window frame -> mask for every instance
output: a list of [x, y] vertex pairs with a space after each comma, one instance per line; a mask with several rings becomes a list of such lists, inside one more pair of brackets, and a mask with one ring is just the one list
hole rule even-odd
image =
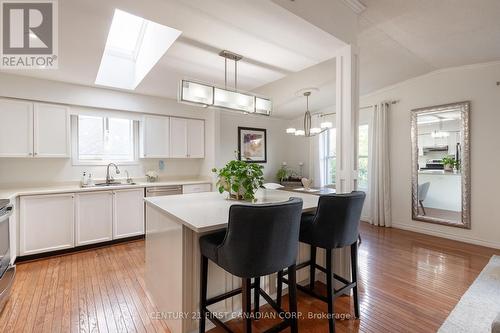
[[[126, 118], [122, 118], [132, 121], [132, 128], [133, 156], [133, 160], [128, 161], [112, 160], [83, 160], [79, 159], [78, 130], [79, 132], [78, 120], [79, 114], [71, 115], [71, 140], [72, 162], [72, 166], [105, 166], [110, 163], [114, 163], [117, 165], [139, 165], [139, 121]], [[104, 118], [119, 118], [121, 117], [111, 117], [107, 115], [92, 115], [94, 116]]]

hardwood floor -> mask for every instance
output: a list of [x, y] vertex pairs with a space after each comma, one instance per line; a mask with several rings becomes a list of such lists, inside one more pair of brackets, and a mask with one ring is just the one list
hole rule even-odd
[[18, 264], [12, 295], [0, 316], [0, 332], [163, 332], [169, 332], [164, 321], [152, 319], [149, 314], [157, 310], [145, 292], [144, 273], [144, 241], [141, 240], [37, 261]]
[[[146, 292], [144, 281], [144, 240], [128, 243], [31, 262], [19, 264], [12, 295], [0, 317], [0, 332], [169, 332], [164, 322], [150, 316], [156, 309]], [[493, 254], [500, 254], [500, 251], [406, 231], [373, 227], [363, 223], [361, 229], [363, 241], [359, 251], [361, 320], [337, 320], [337, 332], [435, 332]], [[309, 313], [326, 313], [326, 305], [299, 292], [299, 310], [306, 318]], [[299, 322], [300, 332], [328, 332], [327, 320], [302, 318]], [[348, 297], [340, 297], [335, 304], [336, 313], [352, 315], [352, 300]], [[262, 319], [255, 322], [255, 331], [259, 332], [273, 324], [276, 320]], [[241, 323], [236, 320], [229, 323], [230, 327], [241, 333]], [[318, 284], [320, 290], [325, 286]]]

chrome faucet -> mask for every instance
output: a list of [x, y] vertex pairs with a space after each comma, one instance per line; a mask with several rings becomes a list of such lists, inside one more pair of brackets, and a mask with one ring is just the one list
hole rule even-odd
[[112, 163], [109, 163], [107, 166], [106, 179], [106, 183], [108, 184], [113, 182], [114, 180], [114, 179], [110, 174], [110, 166], [114, 166], [115, 168], [115, 172], [116, 174], [120, 174], [120, 171], [116, 164]]

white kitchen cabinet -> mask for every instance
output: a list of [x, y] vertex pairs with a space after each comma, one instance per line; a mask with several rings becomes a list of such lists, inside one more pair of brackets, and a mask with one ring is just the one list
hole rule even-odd
[[75, 246], [97, 243], [112, 240], [113, 234], [112, 230], [113, 226], [113, 191], [95, 191], [97, 192], [77, 193], [75, 199], [75, 210], [76, 222], [75, 224], [76, 234]]
[[136, 189], [117, 190], [113, 192], [114, 211], [113, 224], [113, 239], [116, 239], [144, 234], [144, 229], [145, 225], [144, 220], [144, 188]]
[[170, 125], [170, 121], [169, 117], [161, 116], [152, 116], [148, 115], [144, 116], [140, 124], [140, 133], [141, 145], [140, 154], [141, 158], [169, 158]]
[[171, 117], [170, 120], [170, 158], [188, 158], [188, 141], [187, 143], [188, 136], [187, 119], [183, 118], [179, 118]]
[[205, 141], [204, 124], [204, 120], [194, 119], [187, 119], [187, 137], [188, 149], [187, 153], [189, 158], [205, 158]]
[[170, 120], [170, 158], [204, 158], [205, 154], [205, 143], [204, 120], [179, 118], [171, 117]]
[[47, 157], [66, 158], [70, 156], [70, 145], [69, 114], [68, 107], [60, 105], [56, 105], [41, 103], [34, 103], [14, 100], [0, 99], [0, 121], [3, 125], [0, 134], [0, 157]]
[[27, 255], [44, 252], [65, 249], [74, 247], [74, 194], [55, 194], [51, 195], [24, 196], [20, 198], [20, 208], [19, 212], [20, 222], [20, 255]]
[[33, 103], [28, 102], [4, 99], [0, 99], [0, 122], [2, 125], [0, 132], [0, 157], [31, 157], [33, 154]]
[[70, 156], [70, 138], [69, 111], [68, 107], [61, 105], [56, 105], [40, 103], [34, 103], [34, 128], [34, 157], [46, 157], [65, 158]]
[[197, 193], [206, 192], [210, 192], [211, 190], [211, 184], [207, 183], [205, 184], [195, 184], [183, 185], [182, 189], [182, 193], [184, 194]]

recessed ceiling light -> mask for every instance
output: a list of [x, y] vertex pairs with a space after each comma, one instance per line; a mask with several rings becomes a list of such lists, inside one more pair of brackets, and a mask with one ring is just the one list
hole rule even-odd
[[115, 8], [114, 15], [108, 35], [103, 55], [95, 83], [99, 85], [134, 90], [137, 86], [158, 61], [166, 52], [182, 32], [178, 30], [143, 18]]

